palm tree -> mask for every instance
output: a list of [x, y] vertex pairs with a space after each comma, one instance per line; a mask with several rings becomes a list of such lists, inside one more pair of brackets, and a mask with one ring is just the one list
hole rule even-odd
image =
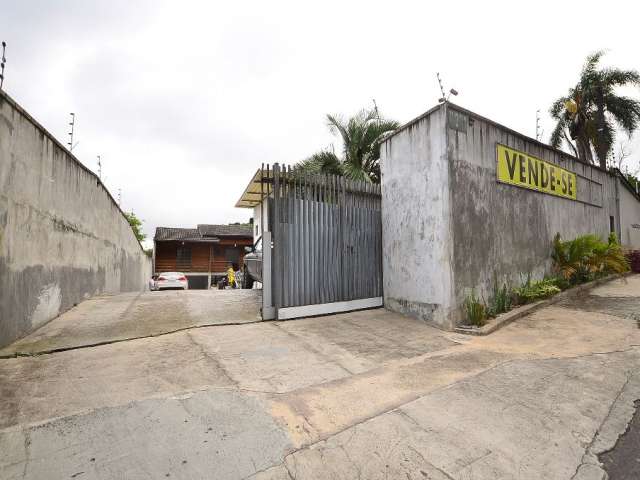
[[380, 142], [384, 135], [395, 130], [400, 126], [399, 122], [391, 120], [380, 118], [376, 109], [370, 110], [362, 110], [346, 121], [337, 115], [327, 115], [327, 123], [331, 133], [340, 137], [343, 144], [343, 154], [341, 158], [332, 151], [321, 151], [298, 163], [295, 168], [299, 171], [310, 173], [339, 174], [351, 179], [376, 183], [380, 183], [380, 168], [379, 164]]
[[594, 163], [594, 150], [601, 168], [606, 168], [608, 156], [616, 136], [616, 127], [620, 128], [631, 136], [640, 123], [640, 101], [633, 98], [616, 94], [615, 89], [621, 86], [631, 85], [640, 86], [640, 73], [634, 70], [623, 70], [615, 68], [598, 68], [604, 52], [598, 51], [588, 56], [581, 73], [579, 81], [566, 95], [556, 100], [550, 109], [550, 114], [557, 122], [550, 139], [551, 145], [558, 148], [565, 142], [569, 145], [575, 155], [586, 162]]

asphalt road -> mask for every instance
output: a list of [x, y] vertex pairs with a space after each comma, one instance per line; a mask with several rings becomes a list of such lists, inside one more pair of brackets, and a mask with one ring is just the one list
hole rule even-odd
[[640, 399], [635, 402], [636, 409], [632, 419], [626, 431], [618, 440], [615, 446], [610, 450], [599, 455], [599, 459], [608, 475], [610, 480], [635, 480], [640, 479], [640, 408]]
[[607, 469], [611, 478], [637, 478], [638, 419], [632, 420], [640, 393], [640, 331], [635, 317], [640, 310], [640, 275], [598, 287], [585, 296], [568, 299], [522, 318], [487, 337], [471, 337], [438, 330], [419, 322], [381, 309], [285, 322], [256, 322], [257, 294], [235, 291], [145, 293], [140, 296], [105, 297], [86, 302], [1, 353], [6, 357], [17, 353], [30, 355], [0, 359], [0, 478], [5, 479], [156, 479], [161, 478], [278, 479], [600, 479]]

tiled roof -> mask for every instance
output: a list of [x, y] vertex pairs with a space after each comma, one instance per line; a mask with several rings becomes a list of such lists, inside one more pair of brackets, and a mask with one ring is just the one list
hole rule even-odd
[[252, 238], [252, 229], [251, 225], [208, 225], [202, 224], [196, 229], [165, 227], [157, 227], [155, 233], [154, 240], [159, 241], [186, 241], [215, 242], [219, 241], [219, 237], [245, 237]]
[[235, 236], [252, 237], [253, 233], [251, 224], [229, 225], [221, 225], [199, 224], [197, 228], [201, 235], [205, 237], [228, 236]]
[[157, 227], [156, 232], [154, 238], [156, 240], [186, 240], [201, 241], [202, 237], [197, 229], [178, 228], [164, 227]]

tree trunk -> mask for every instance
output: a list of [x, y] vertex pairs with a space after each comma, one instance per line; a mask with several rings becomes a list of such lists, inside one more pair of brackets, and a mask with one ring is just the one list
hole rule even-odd
[[595, 146], [598, 159], [600, 165], [603, 169], [607, 169], [607, 162], [606, 162], [610, 145], [607, 145], [605, 141], [605, 126], [604, 103], [603, 95], [601, 86], [599, 86], [597, 90], [597, 111], [598, 133], [598, 140]]
[[593, 157], [588, 138], [584, 134], [580, 134], [576, 139], [576, 143], [578, 152], [578, 158], [579, 158], [587, 163], [593, 163]]

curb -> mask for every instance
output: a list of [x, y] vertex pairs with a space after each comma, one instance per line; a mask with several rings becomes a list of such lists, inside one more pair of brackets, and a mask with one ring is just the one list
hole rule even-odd
[[633, 273], [630, 272], [619, 275], [612, 275], [565, 290], [547, 299], [524, 305], [504, 313], [491, 320], [482, 327], [468, 326], [457, 326], [453, 332], [467, 335], [476, 336], [486, 336], [511, 323], [516, 320], [533, 313], [538, 310], [547, 306], [552, 305], [562, 300], [585, 292], [595, 287], [613, 280], [625, 277]]

